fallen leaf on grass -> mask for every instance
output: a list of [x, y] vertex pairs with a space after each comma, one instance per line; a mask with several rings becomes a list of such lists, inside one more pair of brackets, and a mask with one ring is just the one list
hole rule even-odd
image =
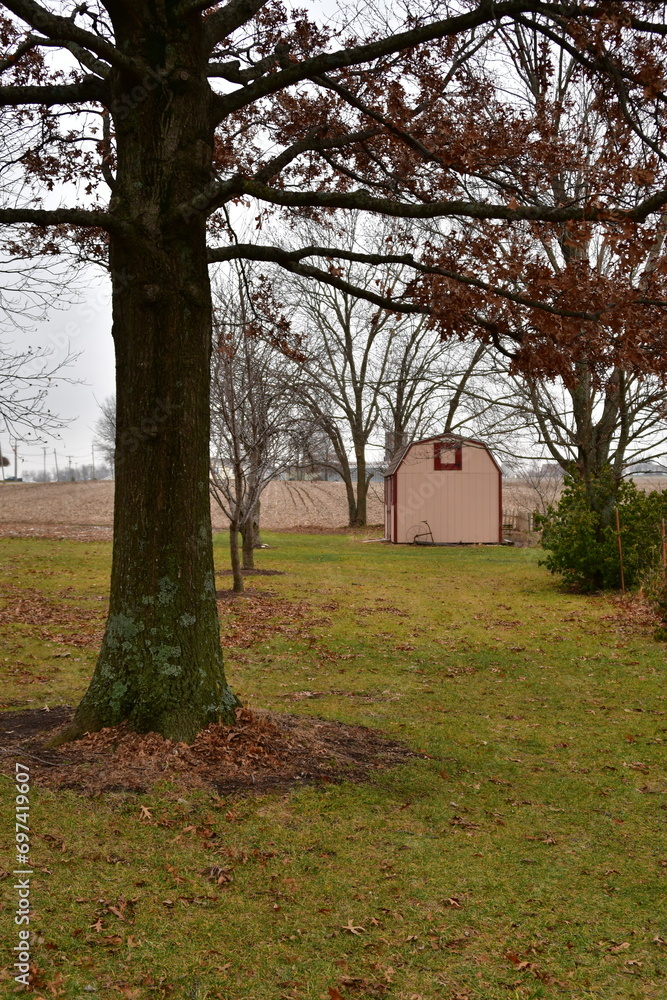
[[233, 881], [232, 870], [220, 866], [214, 865], [202, 869], [199, 874], [205, 877], [210, 881], [218, 885], [221, 885]]
[[460, 937], [441, 942], [440, 947], [443, 948], [454, 948], [459, 946], [466, 945], [470, 943], [469, 939], [465, 937]]
[[531, 963], [525, 960], [522, 960], [518, 954], [514, 952], [509, 951], [505, 954], [505, 958], [509, 960], [517, 969], [519, 972], [529, 967]]
[[623, 942], [613, 946], [608, 950], [612, 953], [618, 953], [625, 950], [629, 949], [630, 945], [629, 942]]
[[[333, 988], [337, 990], [339, 987], [346, 991], [353, 992], [365, 1000], [369, 1000], [374, 997], [382, 997], [390, 990], [391, 975], [394, 971], [391, 967], [384, 972], [384, 977], [387, 982], [380, 982], [360, 976], [343, 975], [338, 981], [338, 986]], [[335, 996], [341, 997], [340, 991]]]
[[140, 819], [152, 819], [152, 814], [150, 810], [141, 804], [140, 809]]
[[122, 944], [123, 940], [122, 936], [118, 935], [109, 935], [99, 940], [101, 944], [106, 947], [115, 947]]
[[[56, 972], [51, 982], [46, 985], [46, 988], [51, 996], [56, 997], [63, 995], [64, 990], [63, 989], [64, 978], [62, 972]], [[31, 986], [33, 981], [33, 977], [31, 974]], [[36, 968], [34, 972], [37, 972]]]
[[344, 1000], [340, 992], [337, 987], [329, 987], [328, 990], [330, 1000]]
[[176, 873], [176, 869], [171, 865], [167, 864], [165, 867], [167, 871], [171, 874], [177, 884], [186, 882], [185, 878], [181, 877]]
[[466, 829], [472, 829], [476, 830], [481, 829], [480, 825], [465, 820], [461, 817], [456, 815], [450, 820], [450, 825], [455, 826], [459, 826]]
[[353, 924], [350, 918], [347, 925], [341, 927], [341, 930], [346, 931], [354, 935], [359, 936], [360, 934], [365, 932], [365, 928]]

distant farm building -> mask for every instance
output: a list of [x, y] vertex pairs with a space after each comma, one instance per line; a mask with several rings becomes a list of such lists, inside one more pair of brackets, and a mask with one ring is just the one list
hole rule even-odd
[[501, 470], [487, 446], [481, 442], [454, 435], [441, 435], [408, 444], [398, 452], [385, 473], [385, 537], [395, 543], [442, 544], [478, 544], [502, 542], [502, 479]]

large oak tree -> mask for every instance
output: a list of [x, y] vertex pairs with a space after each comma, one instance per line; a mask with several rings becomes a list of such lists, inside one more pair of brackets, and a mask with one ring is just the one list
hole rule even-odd
[[[416, 15], [390, 9], [377, 23], [315, 24], [302, 12], [290, 13], [275, 0], [110, 0], [79, 3], [9, 0], [3, 3], [0, 105], [8, 110], [2, 124], [24, 146], [13, 157], [0, 220], [31, 253], [70, 239], [91, 254], [102, 233], [112, 281], [117, 380], [116, 500], [110, 610], [95, 676], [76, 713], [69, 737], [126, 719], [136, 729], [189, 740], [210, 720], [232, 718], [235, 699], [225, 680], [218, 634], [208, 493], [211, 308], [208, 267], [212, 261], [239, 258], [267, 260], [349, 291], [334, 262], [337, 243], [291, 251], [235, 238], [239, 202], [257, 207], [258, 229], [267, 210], [328, 214], [341, 207], [405, 217], [548, 222], [610, 218], [619, 226], [647, 219], [667, 201], [660, 177], [632, 204], [617, 203], [612, 169], [589, 196], [550, 206], [522, 203], [504, 174], [560, 153], [518, 106], [501, 81], [464, 72], [468, 59], [489, 49], [501, 24], [518, 21], [577, 57], [608, 114], [636, 123], [635, 144], [657, 140], [650, 114], [662, 114], [662, 4], [443, 0], [421, 5]], [[421, 262], [417, 248], [401, 259], [417, 272], [440, 275], [434, 294], [416, 286], [416, 296], [388, 297], [382, 287], [363, 292], [370, 301], [402, 311], [423, 310], [451, 329], [476, 306], [468, 290], [487, 291], [527, 308], [596, 322], [605, 305], [571, 307], [514, 292], [511, 280], [478, 279], [430, 256]], [[354, 251], [351, 257], [372, 266], [378, 256]]]

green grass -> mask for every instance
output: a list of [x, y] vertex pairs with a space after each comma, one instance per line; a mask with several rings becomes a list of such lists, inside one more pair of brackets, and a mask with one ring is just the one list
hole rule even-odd
[[[664, 770], [667, 718], [664, 651], [608, 597], [567, 595], [538, 564], [538, 551], [512, 548], [416, 549], [363, 543], [353, 536], [266, 535], [273, 548], [258, 553], [258, 566], [283, 570], [287, 575], [251, 579], [252, 586], [276, 595], [275, 629], [254, 629], [246, 598], [225, 607], [222, 630], [233, 624], [236, 644], [227, 648], [228, 679], [249, 705], [371, 726], [431, 755], [380, 775], [368, 785], [342, 785], [224, 801], [205, 791], [184, 794], [167, 785], [148, 795], [110, 795], [92, 800], [36, 789], [32, 796], [34, 959], [42, 977], [34, 996], [261, 1000], [385, 996], [391, 1000], [534, 998], [663, 998], [667, 996], [667, 777]], [[100, 624], [86, 621], [90, 609], [103, 610], [111, 547], [102, 543], [2, 540], [1, 587], [33, 588], [73, 615], [84, 641]], [[68, 645], [65, 625], [8, 622], [4, 625], [1, 651], [4, 708], [72, 703], [81, 695], [94, 662], [95, 645]], [[12, 877], [3, 881], [5, 957], [14, 943]], [[198, 873], [205, 865], [231, 867], [234, 881], [215, 888]], [[9, 852], [12, 788], [3, 777], [5, 809], [0, 847]], [[216, 562], [227, 567], [225, 537], [216, 538]], [[1, 995], [13, 996], [9, 959]]]

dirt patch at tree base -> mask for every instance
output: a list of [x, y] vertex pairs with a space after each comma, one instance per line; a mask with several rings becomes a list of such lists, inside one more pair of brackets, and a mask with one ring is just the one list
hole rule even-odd
[[55, 709], [3, 713], [0, 717], [0, 769], [13, 775], [15, 761], [28, 764], [33, 785], [59, 789], [71, 789], [84, 796], [115, 792], [147, 792], [158, 782], [168, 780], [180, 788], [213, 787], [219, 794], [263, 792], [311, 784], [367, 781], [376, 773], [424, 755], [365, 727], [293, 715], [238, 709], [236, 726], [212, 724], [200, 733], [192, 745], [174, 742], [154, 733], [140, 734], [129, 731], [125, 724], [105, 729], [55, 749], [45, 749], [45, 744], [72, 719], [74, 709], [64, 706]]

